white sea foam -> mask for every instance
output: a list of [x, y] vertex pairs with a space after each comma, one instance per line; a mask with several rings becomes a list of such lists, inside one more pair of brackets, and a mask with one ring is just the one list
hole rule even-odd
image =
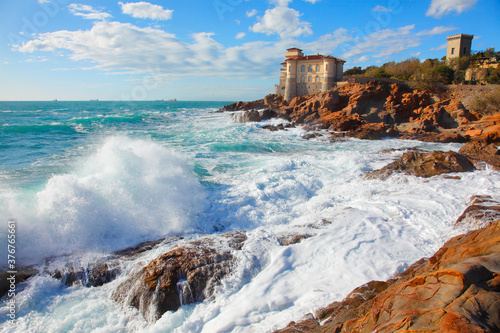
[[2, 218], [15, 218], [18, 223], [18, 236], [21, 259], [39, 259], [46, 256], [85, 250], [112, 250], [134, 245], [139, 241], [156, 238], [173, 233], [182, 233], [194, 228], [196, 215], [204, 205], [204, 193], [202, 187], [184, 158], [178, 154], [151, 141], [133, 140], [125, 137], [113, 136], [104, 140], [95, 152], [86, 157], [81, 157], [77, 162], [78, 166], [71, 172], [52, 176], [41, 189], [32, 194], [15, 195], [9, 192], [9, 198], [2, 198], [7, 207], [1, 212]]

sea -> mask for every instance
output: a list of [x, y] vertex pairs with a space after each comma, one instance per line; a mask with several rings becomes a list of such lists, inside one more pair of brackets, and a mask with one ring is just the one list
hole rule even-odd
[[[395, 174], [384, 181], [364, 179], [364, 173], [386, 166], [410, 149], [458, 151], [462, 145], [388, 139], [384, 140], [332, 139], [327, 134], [310, 140], [302, 138], [307, 132], [302, 126], [273, 132], [262, 127], [287, 122], [278, 118], [257, 123], [237, 123], [229, 112], [217, 112], [226, 102], [151, 101], [131, 102], [95, 101], [55, 102], [0, 102], [0, 265], [3, 271], [28, 266], [36, 267], [43, 272], [17, 285], [14, 295], [5, 295], [0, 301], [0, 329], [4, 332], [271, 332], [348, 295], [354, 288], [372, 280], [385, 280], [404, 270], [420, 258], [432, 256], [449, 238], [467, 231], [454, 225], [472, 195], [497, 195], [500, 191], [500, 173], [485, 166], [471, 172], [426, 178]], [[246, 231], [248, 239], [235, 256], [233, 271], [224, 277], [213, 299], [183, 306], [175, 312], [166, 312], [157, 322], [147, 322], [135, 308], [116, 303], [110, 295], [127, 277], [161, 254], [184, 242], [236, 230]], [[42, 271], [48, 266], [71, 262], [84, 266], [115, 251], [165, 237], [174, 239], [121, 263], [121, 273], [114, 281], [99, 287], [67, 286]], [[280, 245], [279, 236], [296, 234], [307, 235], [302, 241], [288, 246]], [[15, 320], [9, 318], [11, 301], [15, 302]]]

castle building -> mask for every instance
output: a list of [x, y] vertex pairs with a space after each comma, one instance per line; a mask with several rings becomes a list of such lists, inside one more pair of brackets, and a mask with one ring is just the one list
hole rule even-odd
[[280, 71], [280, 81], [279, 85], [275, 85], [275, 94], [283, 96], [288, 103], [295, 97], [309, 94], [320, 91], [322, 92], [334, 87], [336, 82], [341, 81], [343, 77], [343, 66], [345, 61], [331, 56], [317, 55], [304, 55], [301, 49], [295, 48], [291, 48], [285, 53], [286, 60], [282, 63], [283, 67]]
[[456, 34], [447, 37], [447, 53], [446, 60], [448, 61], [454, 58], [465, 57], [470, 56], [471, 52], [472, 39], [475, 37], [473, 35], [463, 34]]

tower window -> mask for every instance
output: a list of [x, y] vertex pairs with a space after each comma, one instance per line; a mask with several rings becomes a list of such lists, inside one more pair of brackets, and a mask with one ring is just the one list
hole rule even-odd
[[320, 82], [320, 80], [319, 76], [316, 76], [315, 78], [315, 82]]
[[305, 71], [305, 67], [303, 64], [301, 67], [301, 72], [304, 72]]
[[316, 71], [319, 71], [320, 70], [320, 66], [318, 64], [316, 67]]
[[467, 49], [465, 46], [463, 49], [463, 54], [465, 55], [467, 53]]
[[302, 75], [300, 81], [303, 82], [305, 81], [304, 75], [303, 77]]
[[312, 67], [313, 66], [309, 65], [308, 70], [310, 72], [312, 72]]
[[452, 48], [451, 51], [452, 56], [455, 52], [455, 48]]
[[308, 78], [308, 82], [311, 82], [312, 78], [310, 75]]

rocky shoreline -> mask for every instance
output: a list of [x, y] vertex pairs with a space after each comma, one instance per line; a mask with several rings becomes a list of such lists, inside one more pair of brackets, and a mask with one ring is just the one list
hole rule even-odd
[[[395, 138], [446, 143], [450, 142], [469, 143], [463, 154], [475, 161], [482, 161], [496, 168], [500, 168], [500, 156], [496, 147], [500, 140], [500, 112], [483, 114], [467, 109], [459, 98], [465, 98], [464, 92], [457, 88], [432, 91], [414, 89], [403, 83], [389, 83], [381, 81], [371, 81], [365, 84], [357, 83], [348, 83], [328, 91], [294, 98], [288, 105], [281, 96], [271, 94], [260, 100], [249, 102], [239, 102], [220, 108], [221, 112], [233, 112], [233, 117], [236, 122], [258, 122], [274, 118], [280, 118], [289, 123], [279, 126], [267, 125], [263, 128], [275, 131], [301, 125], [311, 133], [306, 134], [305, 139], [326, 136], [318, 130], [327, 131], [331, 140], [346, 137], [375, 140], [387, 138]], [[466, 104], [471, 104], [469, 97]]]
[[[486, 167], [500, 169], [500, 155], [497, 146], [500, 141], [500, 113], [484, 115], [467, 109], [461, 101], [450, 96], [450, 92], [443, 91], [435, 92], [421, 91], [402, 84], [372, 81], [365, 84], [350, 83], [327, 92], [294, 98], [289, 105], [280, 96], [270, 95], [261, 100], [246, 103], [240, 102], [223, 107], [220, 111], [233, 113], [232, 118], [238, 122], [258, 122], [280, 117], [285, 121], [278, 125], [263, 124], [263, 130], [277, 131], [300, 125], [308, 131], [304, 139], [328, 136], [333, 141], [346, 137], [375, 140], [389, 137], [394, 138], [440, 142], [464, 142], [459, 152], [426, 151], [412, 150], [404, 152], [401, 157], [383, 168], [365, 173], [365, 179], [386, 179], [396, 172], [421, 177], [430, 177], [454, 173], [453, 179], [460, 179], [459, 173]], [[276, 332], [369, 332], [420, 331], [483, 332], [500, 331], [500, 203], [490, 196], [472, 196], [468, 207], [456, 221], [456, 228], [473, 231], [451, 239], [432, 257], [419, 260], [403, 272], [386, 281], [373, 281], [355, 289], [342, 301], [333, 303]], [[235, 259], [247, 240], [247, 233], [240, 231], [202, 237], [196, 240], [184, 241], [180, 236], [142, 243], [134, 247], [113, 253], [101, 260], [84, 264], [69, 261], [61, 267], [47, 264], [41, 271], [32, 267], [19, 268], [16, 283], [24, 281], [36, 274], [50, 275], [68, 286], [98, 287], [115, 280], [121, 273], [121, 262], [131, 259], [162, 244], [172, 244], [169, 250], [139, 267], [114, 289], [111, 298], [124, 307], [134, 307], [150, 322], [156, 322], [166, 311], [175, 311], [183, 305], [209, 300], [215, 297], [224, 277], [232, 273], [237, 263]], [[331, 221], [322, 220], [309, 227], [310, 232], [277, 234], [274, 241], [281, 246], [288, 246], [316, 236], [315, 230], [328, 227]], [[1, 291], [8, 291], [8, 285], [0, 285]]]

